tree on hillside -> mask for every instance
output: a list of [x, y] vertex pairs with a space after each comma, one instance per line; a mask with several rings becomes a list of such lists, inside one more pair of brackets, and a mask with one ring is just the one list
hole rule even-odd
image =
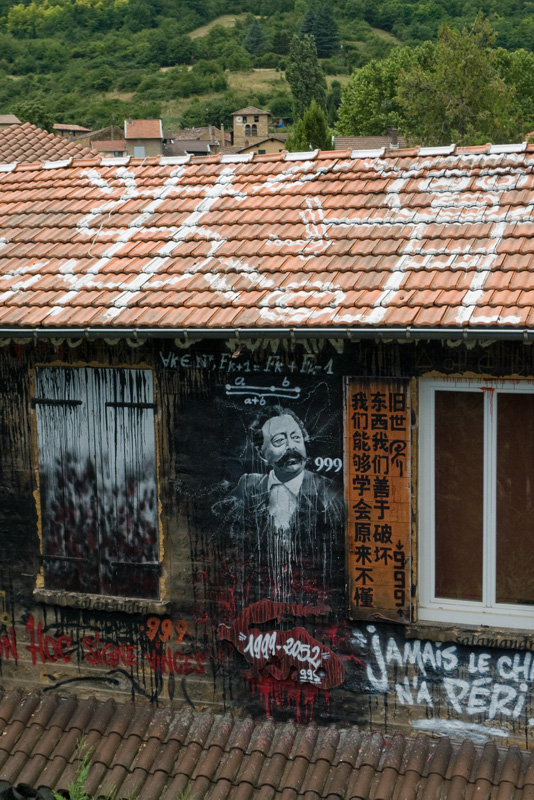
[[340, 106], [342, 93], [341, 83], [337, 80], [333, 80], [332, 82], [326, 98], [326, 105], [325, 110], [327, 117], [328, 124], [332, 126], [334, 125], [336, 119], [339, 106]]
[[251, 55], [261, 55], [266, 51], [268, 44], [267, 37], [258, 19], [254, 19], [243, 42], [243, 46]]
[[434, 47], [430, 42], [416, 48], [395, 48], [388, 57], [382, 60], [373, 60], [360, 69], [354, 71], [348, 83], [343, 90], [336, 128], [338, 134], [342, 136], [363, 136], [384, 135], [388, 127], [398, 127], [400, 131], [404, 131], [404, 118], [396, 99], [399, 74], [410, 69], [414, 63], [421, 64], [424, 69], [428, 68], [434, 54]]
[[289, 54], [290, 48], [290, 35], [285, 31], [275, 31], [272, 38], [272, 50], [273, 52], [281, 55], [285, 55]]
[[314, 19], [312, 32], [315, 38], [317, 50], [317, 54], [319, 58], [327, 58], [338, 51], [340, 42], [338, 30], [330, 5], [325, 3], [318, 7]]
[[297, 34], [292, 37], [288, 66], [285, 75], [292, 91], [295, 118], [302, 117], [311, 104], [312, 98], [323, 109], [326, 101], [326, 81], [318, 60], [314, 37], [307, 35], [301, 38]]
[[466, 144], [483, 143], [487, 141], [502, 142], [513, 140], [520, 134], [517, 110], [513, 91], [499, 75], [496, 54], [492, 48], [495, 38], [492, 26], [480, 16], [471, 29], [459, 31], [443, 26], [440, 31], [433, 64], [427, 70], [415, 63], [399, 77], [397, 100], [404, 119], [404, 130], [411, 140], [427, 145]]
[[299, 31], [300, 36], [310, 35], [314, 35], [314, 29], [316, 13], [314, 8], [308, 8], [303, 18]]
[[13, 110], [14, 114], [19, 118], [21, 122], [28, 122], [44, 130], [52, 131], [54, 120], [50, 111], [46, 108], [42, 102], [36, 99], [29, 99], [16, 104]]
[[317, 149], [326, 150], [332, 149], [332, 135], [328, 128], [324, 112], [322, 108], [312, 99], [310, 106], [296, 123], [294, 131], [286, 141], [286, 147], [289, 151], [298, 152]]

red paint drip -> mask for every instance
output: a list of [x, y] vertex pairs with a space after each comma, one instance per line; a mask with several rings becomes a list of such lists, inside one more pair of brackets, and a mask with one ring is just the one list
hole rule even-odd
[[[290, 680], [277, 681], [271, 675], [258, 680], [251, 680], [251, 687], [254, 694], [258, 693], [262, 700], [266, 716], [271, 717], [275, 707], [282, 707], [289, 710], [294, 709], [295, 713], [295, 719], [297, 723], [309, 723], [313, 718], [314, 704], [322, 688], [306, 684], [300, 685]], [[329, 704], [329, 692], [324, 692], [324, 698]]]

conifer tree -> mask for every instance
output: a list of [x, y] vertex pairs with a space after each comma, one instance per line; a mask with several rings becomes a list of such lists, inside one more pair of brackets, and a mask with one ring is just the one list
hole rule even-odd
[[294, 34], [291, 44], [288, 66], [285, 73], [292, 92], [295, 118], [302, 117], [311, 104], [312, 99], [316, 100], [317, 105], [324, 109], [326, 100], [326, 81], [318, 60], [314, 36], [307, 35], [301, 38]]
[[260, 55], [266, 51], [267, 47], [267, 37], [258, 19], [254, 19], [252, 24], [243, 43], [243, 47], [250, 53], [254, 55]]
[[296, 124], [294, 130], [286, 142], [287, 149], [294, 152], [299, 151], [304, 151], [317, 149], [328, 150], [332, 149], [332, 135], [328, 128], [325, 115], [323, 110], [313, 98], [310, 105]]
[[306, 12], [303, 18], [299, 31], [299, 36], [309, 35], [313, 35], [315, 27], [315, 11], [313, 8], [309, 8]]
[[325, 3], [319, 6], [314, 16], [312, 32], [315, 38], [317, 50], [317, 54], [319, 58], [326, 58], [336, 53], [339, 48], [340, 40], [337, 25], [333, 16], [332, 11], [329, 5]]

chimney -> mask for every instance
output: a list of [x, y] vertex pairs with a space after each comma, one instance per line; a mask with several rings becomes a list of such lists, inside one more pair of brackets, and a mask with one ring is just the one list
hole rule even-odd
[[395, 127], [387, 127], [387, 135], [390, 141], [390, 147], [398, 147], [398, 129]]
[[224, 126], [221, 122], [220, 128], [221, 132], [221, 146], [224, 147], [225, 145], [225, 135]]
[[213, 143], [213, 131], [211, 123], [210, 125], [209, 123], [208, 128], [209, 142], [212, 143]]

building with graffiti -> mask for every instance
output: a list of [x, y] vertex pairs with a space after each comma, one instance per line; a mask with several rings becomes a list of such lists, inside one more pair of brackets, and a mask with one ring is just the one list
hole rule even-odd
[[102, 158], [0, 166], [0, 657], [2, 686], [178, 708], [232, 710], [237, 714], [461, 737], [529, 746], [534, 725], [534, 145], [463, 148], [172, 158]]

